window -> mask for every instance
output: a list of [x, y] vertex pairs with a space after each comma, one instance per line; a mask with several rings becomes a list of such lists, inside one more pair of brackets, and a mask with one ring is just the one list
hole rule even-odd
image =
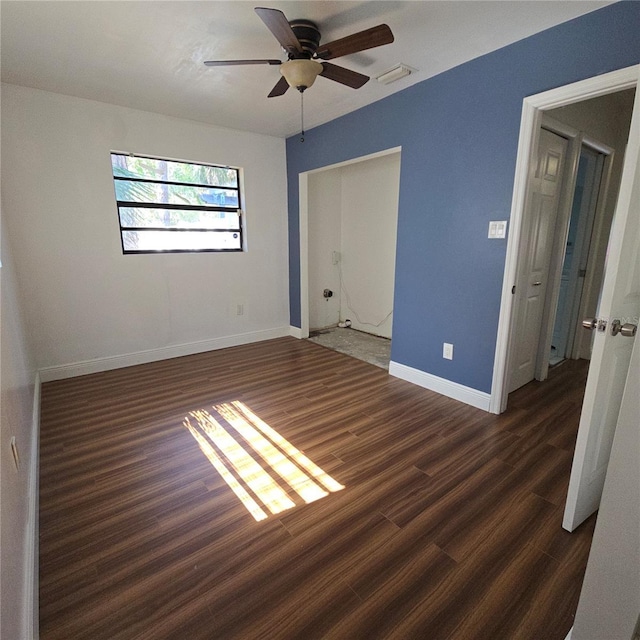
[[243, 247], [239, 177], [239, 169], [113, 153], [111, 158], [122, 243], [123, 254], [171, 252], [242, 251]]

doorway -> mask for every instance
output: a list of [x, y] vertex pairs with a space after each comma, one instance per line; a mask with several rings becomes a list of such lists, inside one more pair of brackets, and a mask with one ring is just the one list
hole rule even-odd
[[558, 210], [547, 276], [549, 283], [544, 301], [544, 311], [537, 336], [536, 363], [533, 377], [541, 381], [547, 378], [549, 365], [558, 364], [568, 358], [590, 360], [592, 335], [581, 327], [582, 318], [596, 315], [603, 280], [606, 252], [620, 184], [622, 167], [636, 89], [627, 89], [545, 112], [541, 127], [565, 138], [568, 144], [566, 170], [563, 175], [564, 200]]
[[[610, 173], [610, 185], [619, 185], [629, 127], [629, 114], [633, 107], [638, 67], [633, 67], [530, 97], [524, 100], [510, 229], [491, 397], [489, 410], [494, 413], [506, 411], [511, 375], [510, 367], [519, 337], [514, 329], [517, 311], [514, 299], [515, 287], [523, 268], [521, 256], [525, 254], [528, 242], [525, 211], [530, 194], [528, 186], [530, 159], [537, 156], [539, 135], [544, 117], [552, 114], [552, 120], [572, 123], [563, 127], [574, 130], [574, 140], [588, 139], [598, 147], [594, 140], [602, 140], [618, 151], [609, 169], [605, 165], [604, 174]], [[602, 283], [607, 246], [607, 240], [616, 201], [616, 189], [611, 187], [601, 203], [606, 209], [606, 214], [596, 215], [589, 252], [589, 265], [583, 287], [579, 308], [579, 317], [596, 311]], [[557, 279], [548, 291], [552, 304], [546, 306], [545, 326], [548, 330], [546, 352], [548, 364], [561, 277], [563, 250], [552, 269]], [[591, 335], [581, 329], [575, 330], [575, 352], [580, 357], [589, 356]], [[569, 223], [567, 218], [561, 241], [565, 247]], [[537, 369], [535, 379], [545, 379], [547, 371]], [[609, 117], [599, 108], [610, 101]], [[611, 132], [604, 131], [607, 127], [616, 133], [612, 144]], [[539, 339], [538, 346], [544, 348], [544, 340]], [[576, 166], [568, 169], [577, 173], [577, 155]], [[581, 131], [587, 133], [580, 138], [576, 135]]]
[[568, 358], [577, 359], [581, 358], [589, 359], [590, 352], [581, 353], [575, 344], [580, 342], [578, 328], [584, 281], [587, 274], [590, 248], [597, 204], [602, 192], [606, 192], [604, 168], [607, 155], [583, 143], [580, 151], [567, 237], [565, 245], [560, 282], [560, 286], [553, 327], [551, 347], [549, 355], [549, 366], [555, 366]]
[[[505, 390], [509, 383], [507, 365], [510, 348], [519, 339], [510, 316], [514, 305], [509, 303], [507, 278], [516, 278], [526, 262], [528, 236], [526, 206], [528, 198], [527, 177], [537, 152], [537, 132], [543, 121], [543, 112], [557, 106], [582, 108], [592, 96], [629, 97], [632, 103], [630, 125], [616, 145], [625, 150], [613, 220], [608, 241], [603, 243], [606, 254], [606, 266], [597, 303], [598, 317], [589, 322], [589, 328], [595, 328], [592, 354], [580, 416], [580, 421], [563, 520], [563, 528], [572, 531], [598, 508], [625, 384], [636, 384], [637, 372], [628, 368], [640, 309], [640, 227], [640, 102], [635, 94], [639, 79], [640, 66], [635, 66], [525, 99], [523, 109], [522, 135], [516, 171], [516, 184], [514, 192], [513, 226], [517, 231], [509, 242], [499, 333], [506, 341], [499, 341], [496, 356], [498, 367], [494, 372], [495, 392], [492, 396], [491, 408], [497, 413], [507, 407]], [[605, 119], [597, 112], [594, 124], [606, 123]], [[624, 92], [633, 88], [634, 96]]]
[[[584, 101], [566, 108], [544, 112], [539, 134], [536, 165], [529, 178], [519, 273], [516, 283], [514, 304], [516, 320], [513, 332], [517, 338], [510, 365], [510, 393], [534, 379], [541, 381], [547, 378], [549, 368], [562, 362], [568, 357], [590, 359], [590, 336], [585, 336], [579, 320], [586, 315], [595, 315], [604, 267], [604, 260], [621, 176], [622, 156], [616, 149], [624, 149], [628, 135], [635, 91], [628, 90]], [[596, 293], [592, 296], [584, 296], [583, 291]]]
[[400, 148], [311, 171], [300, 175], [300, 228], [302, 337], [388, 369], [393, 319], [393, 300], [400, 165]]

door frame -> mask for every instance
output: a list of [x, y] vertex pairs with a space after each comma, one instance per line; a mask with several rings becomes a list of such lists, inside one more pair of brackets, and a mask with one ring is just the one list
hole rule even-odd
[[300, 263], [300, 302], [301, 328], [291, 335], [304, 339], [309, 337], [309, 252], [308, 231], [309, 209], [309, 175], [364, 162], [392, 154], [401, 154], [402, 147], [398, 146], [377, 152], [303, 172], [299, 174], [299, 241]]
[[549, 286], [546, 291], [540, 335], [536, 356], [535, 379], [540, 380], [547, 379], [553, 330], [559, 297], [563, 262], [577, 178], [580, 149], [582, 145], [583, 135], [578, 129], [554, 119], [544, 111], [541, 115], [541, 128], [548, 130], [568, 140], [567, 159], [561, 191], [561, 200], [555, 224], [554, 240], [551, 251], [551, 257], [548, 275]]
[[509, 367], [515, 339], [515, 328], [514, 297], [512, 290], [516, 283], [522, 256], [523, 223], [528, 195], [528, 185], [529, 167], [536, 157], [539, 133], [544, 112], [553, 109], [608, 94], [636, 87], [640, 73], [640, 64], [629, 67], [560, 87], [524, 98], [518, 144], [510, 221], [510, 229], [507, 247], [494, 364], [489, 412], [500, 414], [507, 408], [510, 372]]
[[[562, 186], [561, 200], [555, 225], [555, 234], [548, 276], [549, 285], [546, 292], [540, 336], [536, 358], [535, 379], [542, 381], [547, 378], [550, 358], [550, 351], [560, 291], [562, 272], [571, 217], [580, 155], [582, 148], [587, 148], [604, 156], [604, 163], [601, 178], [599, 182], [599, 193], [596, 205], [590, 216], [601, 224], [593, 228], [593, 247], [597, 246], [601, 239], [603, 216], [608, 194], [612, 165], [615, 154], [615, 150], [578, 129], [554, 119], [543, 111], [541, 128], [548, 130], [568, 140], [567, 161]], [[592, 262], [583, 283], [584, 290], [588, 292], [593, 285], [594, 273], [594, 265]], [[575, 326], [570, 333], [572, 341], [575, 336]], [[572, 355], [575, 350], [571, 342]]]
[[[578, 359], [579, 355], [580, 340], [578, 334], [578, 324], [581, 317], [588, 315], [585, 310], [587, 301], [584, 293], [589, 291], [594, 285], [593, 279], [595, 267], [594, 258], [600, 243], [604, 220], [600, 217], [604, 212], [610, 186], [611, 170], [616, 151], [612, 150], [607, 154], [603, 149], [605, 145], [598, 148], [589, 143], [589, 139], [585, 137], [583, 141], [582, 149], [586, 149], [597, 157], [596, 162], [600, 164], [599, 172], [591, 185], [591, 192], [586, 215], [581, 214], [578, 225], [577, 244], [574, 255], [577, 262], [572, 265], [572, 271], [569, 283], [573, 298], [572, 303], [568, 311], [570, 320], [566, 349], [567, 357]], [[585, 272], [580, 284], [580, 267], [583, 263]]]

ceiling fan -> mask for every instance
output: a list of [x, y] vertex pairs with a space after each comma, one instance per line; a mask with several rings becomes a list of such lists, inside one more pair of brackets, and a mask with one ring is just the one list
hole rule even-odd
[[334, 41], [326, 44], [320, 44], [321, 34], [316, 24], [308, 20], [288, 20], [281, 10], [257, 7], [255, 11], [278, 41], [289, 58], [283, 62], [278, 59], [268, 59], [207, 61], [203, 63], [209, 67], [258, 64], [279, 65], [282, 76], [268, 95], [272, 97], [283, 95], [291, 85], [302, 93], [313, 84], [318, 75], [356, 89], [360, 88], [369, 80], [368, 76], [328, 62], [333, 59], [394, 42], [394, 37], [388, 25], [382, 24]]

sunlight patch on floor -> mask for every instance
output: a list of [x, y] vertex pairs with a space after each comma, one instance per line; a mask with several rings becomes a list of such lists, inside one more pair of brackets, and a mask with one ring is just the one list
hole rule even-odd
[[[183, 424], [190, 432], [213, 466], [257, 521], [267, 518], [269, 514], [276, 514], [294, 507], [295, 503], [274, 476], [278, 477], [306, 503], [311, 503], [345, 487], [331, 477], [241, 402], [234, 401], [213, 406], [211, 412], [204, 410], [194, 410], [185, 417]], [[260, 464], [254, 455], [263, 461], [264, 466]]]

